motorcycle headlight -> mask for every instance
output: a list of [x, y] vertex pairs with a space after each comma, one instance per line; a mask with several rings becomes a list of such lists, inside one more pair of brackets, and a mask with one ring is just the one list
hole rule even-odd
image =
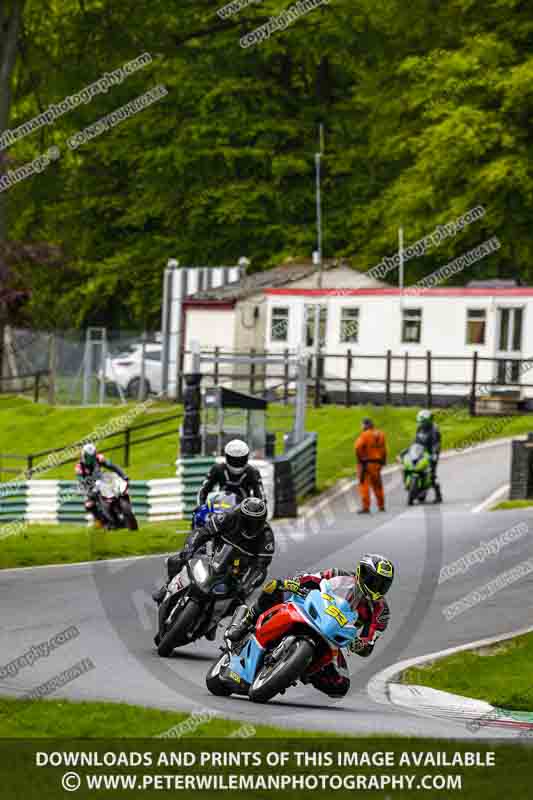
[[199, 560], [195, 563], [193, 570], [193, 576], [195, 580], [198, 584], [202, 584], [206, 582], [209, 576], [209, 573], [203, 561]]

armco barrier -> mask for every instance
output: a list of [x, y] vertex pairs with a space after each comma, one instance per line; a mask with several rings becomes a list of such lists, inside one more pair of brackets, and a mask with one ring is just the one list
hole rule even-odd
[[303, 441], [288, 450], [284, 455], [274, 459], [274, 473], [275, 493], [274, 516], [279, 517], [297, 517], [297, 499], [308, 494], [316, 489], [317, 451], [317, 433], [307, 433]]

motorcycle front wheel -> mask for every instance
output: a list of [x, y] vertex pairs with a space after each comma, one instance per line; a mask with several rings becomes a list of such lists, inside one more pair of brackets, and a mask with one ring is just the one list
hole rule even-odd
[[230, 657], [228, 653], [224, 653], [210, 669], [206, 677], [206, 686], [211, 693], [216, 696], [230, 696], [232, 692], [220, 679], [220, 670], [228, 666], [230, 661]]
[[419, 480], [416, 476], [412, 478], [411, 483], [409, 488], [408, 499], [408, 506], [412, 506], [417, 498], [419, 490]]
[[200, 615], [200, 605], [193, 600], [189, 599], [185, 607], [177, 612], [173, 623], [169, 630], [162, 636], [158, 648], [158, 656], [165, 658], [170, 656], [175, 648], [189, 643], [193, 640], [187, 635]]
[[276, 695], [288, 687], [302, 675], [314, 657], [314, 648], [311, 642], [305, 639], [295, 639], [279, 659], [265, 667], [259, 672], [250, 689], [249, 696], [253, 702], [266, 703]]

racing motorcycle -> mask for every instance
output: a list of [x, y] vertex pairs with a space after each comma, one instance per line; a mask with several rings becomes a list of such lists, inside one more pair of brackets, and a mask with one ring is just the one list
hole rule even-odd
[[431, 475], [430, 458], [429, 454], [422, 445], [418, 443], [413, 443], [401, 457], [401, 462], [403, 466], [404, 486], [408, 494], [408, 505], [412, 506], [417, 499], [421, 504], [425, 501], [427, 492], [431, 486]]
[[186, 645], [200, 638], [220, 622], [222, 618], [232, 613], [237, 602], [242, 602], [242, 592], [247, 593], [252, 587], [243, 592], [251, 573], [251, 568], [246, 568], [241, 575], [240, 554], [231, 544], [222, 544], [215, 546], [212, 554], [202, 554], [189, 560], [178, 574], [168, 584], [165, 598], [159, 607], [158, 618], [158, 656], [169, 657], [175, 648]]
[[207, 521], [212, 514], [227, 512], [233, 508], [241, 502], [241, 498], [236, 493], [218, 492], [213, 492], [208, 495], [206, 503], [197, 508], [193, 515], [192, 525], [193, 529], [204, 527]]
[[291, 595], [284, 603], [274, 606], [259, 617], [255, 628], [241, 642], [234, 644], [226, 639], [226, 649], [207, 674], [206, 685], [211, 693], [218, 696], [244, 695], [254, 702], [265, 703], [299, 681], [306, 684], [312, 675], [327, 666], [337, 655], [340, 648], [347, 647], [358, 635], [356, 624], [358, 615], [350, 606], [341, 588], [336, 589], [334, 581], [321, 580], [320, 588]]
[[[138, 522], [133, 512], [131, 502], [128, 491], [128, 483], [118, 475], [113, 473], [106, 473], [95, 482], [95, 489], [98, 494], [98, 500], [105, 508], [108, 514], [113, 521], [113, 528], [127, 528], [130, 530], [138, 530]], [[109, 529], [110, 526], [105, 526]]]

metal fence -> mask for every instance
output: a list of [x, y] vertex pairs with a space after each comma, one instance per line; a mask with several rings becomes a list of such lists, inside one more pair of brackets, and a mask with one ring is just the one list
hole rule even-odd
[[[428, 350], [424, 354], [398, 353], [369, 354], [355, 353], [349, 349], [344, 353], [332, 353], [308, 354], [307, 359], [307, 397], [317, 406], [330, 402], [348, 406], [371, 403], [378, 404], [444, 406], [462, 404], [475, 416], [478, 398], [495, 392], [506, 393], [520, 402], [524, 410], [533, 410], [533, 359], [483, 357], [476, 351], [467, 356], [439, 355]], [[289, 405], [295, 393], [294, 354], [287, 350], [276, 353], [266, 353], [253, 350], [246, 352], [232, 352], [217, 348], [202, 352], [203, 385], [227, 385]], [[185, 372], [192, 352], [184, 351]]]
[[[158, 394], [161, 390], [161, 345], [157, 332], [115, 331], [92, 327], [84, 331], [38, 331], [5, 326], [3, 339], [0, 343], [0, 392], [8, 393], [33, 392], [36, 399], [46, 398], [49, 402], [66, 405], [98, 405], [120, 403], [133, 399], [143, 399], [149, 394]], [[35, 389], [35, 379], [43, 384]], [[46, 387], [46, 395], [41, 391]]]

